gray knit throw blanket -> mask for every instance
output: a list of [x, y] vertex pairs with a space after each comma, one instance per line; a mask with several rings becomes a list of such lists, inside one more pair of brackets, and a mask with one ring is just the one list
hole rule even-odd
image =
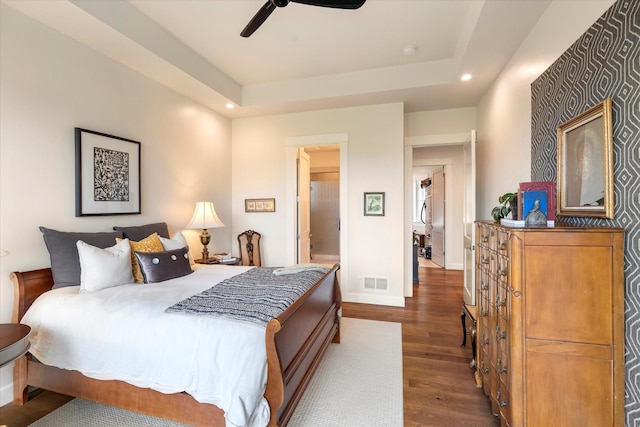
[[226, 279], [209, 289], [177, 303], [166, 309], [166, 312], [188, 313], [198, 315], [206, 315], [223, 317], [251, 322], [264, 326], [272, 319], [278, 316], [317, 282], [327, 272], [316, 269], [303, 270], [294, 274], [280, 275], [274, 275], [276, 268], [266, 267], [257, 267], [237, 275]]

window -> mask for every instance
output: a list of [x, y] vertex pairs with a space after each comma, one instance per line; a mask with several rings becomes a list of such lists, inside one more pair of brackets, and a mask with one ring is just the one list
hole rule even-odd
[[423, 177], [414, 177], [413, 186], [413, 204], [414, 208], [413, 215], [413, 223], [424, 223], [425, 218], [424, 217], [423, 205], [425, 200], [426, 190], [421, 183], [427, 178]]

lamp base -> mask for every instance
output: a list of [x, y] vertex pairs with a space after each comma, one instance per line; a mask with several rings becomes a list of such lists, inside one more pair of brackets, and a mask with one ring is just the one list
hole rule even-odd
[[203, 246], [202, 255], [202, 259], [205, 260], [209, 259], [209, 254], [207, 245], [209, 244], [211, 239], [211, 235], [208, 233], [207, 229], [203, 229], [203, 231], [200, 236], [200, 240]]

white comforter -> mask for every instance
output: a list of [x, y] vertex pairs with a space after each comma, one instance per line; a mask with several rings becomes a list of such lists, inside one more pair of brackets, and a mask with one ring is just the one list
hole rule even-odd
[[212, 403], [224, 410], [228, 426], [266, 426], [269, 419], [269, 407], [263, 396], [267, 377], [265, 343], [265, 328], [255, 324], [213, 317], [164, 312], [166, 308], [183, 299], [207, 289], [226, 278], [246, 271], [251, 267], [217, 266], [197, 266], [194, 273], [183, 277], [155, 284], [130, 284], [88, 293], [79, 293], [79, 286], [56, 289], [42, 295], [27, 312], [22, 321], [32, 328], [30, 352], [45, 364], [78, 371], [91, 378], [121, 380], [140, 387], [150, 388], [164, 393], [187, 392], [200, 402]]

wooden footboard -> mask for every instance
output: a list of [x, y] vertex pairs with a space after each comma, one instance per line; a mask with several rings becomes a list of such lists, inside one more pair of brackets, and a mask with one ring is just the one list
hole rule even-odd
[[[266, 344], [268, 359], [268, 381], [265, 397], [269, 403], [272, 415], [270, 426], [286, 426], [307, 385], [328, 345], [332, 342], [339, 342], [339, 335], [341, 296], [337, 278], [338, 265], [335, 265], [314, 287], [279, 316], [268, 323], [266, 333]], [[277, 417], [272, 416], [277, 412]]]
[[[268, 378], [265, 395], [271, 409], [270, 426], [285, 427], [329, 343], [339, 341], [339, 311], [341, 300], [337, 274], [340, 265], [336, 265], [304, 295], [277, 318], [270, 321], [266, 329], [265, 343], [267, 352]], [[78, 372], [61, 369], [41, 364], [28, 354], [16, 360], [14, 371], [14, 402], [24, 404], [28, 397], [28, 386], [41, 388], [138, 412], [199, 426], [225, 427], [224, 412], [214, 405], [198, 402], [186, 393], [165, 394], [149, 389], [142, 389], [120, 381], [107, 381], [88, 378]], [[19, 323], [28, 308], [39, 295], [51, 289], [53, 285], [51, 270], [46, 269], [23, 272], [15, 272], [11, 274], [15, 289], [13, 321]]]

